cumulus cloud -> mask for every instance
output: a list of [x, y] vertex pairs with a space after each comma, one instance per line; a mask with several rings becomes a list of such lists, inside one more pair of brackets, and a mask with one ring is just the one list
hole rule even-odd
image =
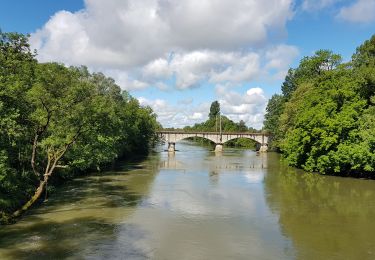
[[[293, 0], [266, 0], [262, 1], [246, 0], [221, 1], [217, 0], [100, 0], [85, 0], [85, 8], [77, 12], [60, 11], [53, 15], [44, 26], [31, 35], [30, 43], [38, 52], [38, 58], [41, 62], [52, 61], [62, 62], [68, 65], [87, 65], [91, 71], [101, 71], [113, 78], [125, 90], [142, 90], [153, 87], [166, 91], [175, 89], [182, 90], [196, 88], [207, 83], [223, 86], [232, 85], [246, 85], [261, 78], [279, 79], [284, 77], [289, 65], [298, 54], [297, 47], [280, 44], [276, 41], [270, 44], [271, 37], [286, 35], [286, 24], [293, 14]], [[222, 109], [235, 121], [242, 120], [255, 127], [261, 126], [265, 100], [263, 92], [254, 89], [249, 92], [241, 94], [226, 90], [226, 95], [222, 96]], [[185, 101], [173, 106], [161, 99], [151, 100], [140, 98], [141, 104], [151, 106], [159, 116], [159, 120], [166, 126], [180, 127], [205, 120], [210, 103], [203, 103], [199, 105], [193, 105], [193, 101]]]
[[129, 77], [117, 69], [117, 74], [110, 70], [110, 75], [114, 75], [114, 78], [124, 83], [123, 87], [127, 89], [140, 89], [135, 87], [142, 81], [142, 86], [155, 86], [161, 89], [168, 89], [164, 82], [171, 79], [173, 77], [175, 81], [174, 87], [180, 90], [197, 87], [206, 82], [218, 84], [222, 84], [226, 82], [233, 83], [243, 83], [250, 82], [255, 79], [263, 78], [272, 76], [276, 80], [283, 79], [290, 65], [299, 53], [298, 49], [294, 46], [286, 45], [273, 46], [264, 51], [258, 53], [252, 52], [243, 53], [241, 52], [222, 52], [206, 50], [202, 51], [196, 51], [171, 55], [167, 58], [159, 58], [150, 62], [139, 69], [138, 73], [134, 73], [139, 82], [136, 84], [131, 81], [120, 80]]
[[266, 57], [267, 63], [265, 67], [265, 69], [272, 69], [276, 71], [275, 75], [273, 76], [277, 79], [284, 79], [285, 76], [287, 72], [290, 67], [290, 65], [299, 54], [299, 52], [298, 48], [294, 46], [281, 44], [268, 50], [265, 55]]
[[375, 0], [357, 0], [355, 3], [349, 6], [345, 7], [342, 8], [337, 16], [340, 19], [351, 22], [356, 23], [367, 23], [375, 21]]
[[45, 26], [32, 35], [33, 46], [39, 50], [40, 59], [45, 61], [52, 59], [74, 64], [86, 64], [90, 66], [103, 65], [114, 67], [128, 68], [134, 66], [143, 65], [173, 51], [183, 50], [188, 51], [204, 49], [223, 50], [229, 50], [255, 47], [266, 42], [268, 33], [273, 30], [284, 30], [285, 24], [292, 14], [291, 7], [292, 0], [245, 1], [241, 0], [224, 1], [210, 0], [203, 1], [197, 0], [126, 0], [122, 1], [114, 0], [85, 0], [85, 9], [75, 13], [60, 11], [53, 16]]
[[292, 15], [292, 0], [245, 1], [241, 0], [226, 1], [208, 0], [204, 1], [192, 0], [126, 0], [122, 1], [114, 0], [103, 1], [99, 0], [86, 0], [84, 9], [74, 13], [63, 11], [58, 12], [40, 29], [31, 35], [31, 46], [38, 50], [39, 61], [58, 61], [70, 65], [85, 65], [94, 70], [109, 71], [125, 90], [142, 89], [148, 86], [155, 86], [161, 89], [168, 89], [163, 82], [167, 79], [174, 78], [178, 89], [194, 88], [206, 80], [215, 83], [228, 82], [250, 81], [260, 74], [263, 50], [267, 45], [268, 36], [275, 31], [279, 34], [285, 31], [285, 24]]
[[179, 101], [177, 105], [171, 105], [168, 101], [160, 99], [152, 100], [140, 96], [139, 101], [142, 106], [150, 106], [153, 110], [158, 116], [158, 120], [164, 127], [168, 127], [181, 128], [188, 125], [192, 125], [203, 121], [207, 119], [210, 103], [203, 103], [194, 106], [190, 103], [193, 101], [187, 99]]
[[228, 81], [233, 82], [252, 81], [260, 72], [260, 56], [255, 53], [249, 53], [243, 54], [239, 52], [221, 52], [205, 50], [203, 51], [196, 51], [176, 54], [168, 60], [165, 58], [152, 61], [142, 68], [141, 77], [146, 81], [152, 83], [156, 80], [165, 80], [174, 75], [176, 80], [176, 88], [181, 89], [185, 89], [194, 87], [205, 81], [216, 83]]
[[259, 129], [262, 127], [266, 105], [268, 100], [265, 96], [264, 92], [261, 88], [257, 87], [248, 89], [245, 94], [239, 93], [229, 89], [227, 86], [217, 86], [216, 91], [218, 97], [220, 97], [219, 101], [221, 106], [222, 113], [234, 121], [238, 123], [241, 119], [249, 126]]

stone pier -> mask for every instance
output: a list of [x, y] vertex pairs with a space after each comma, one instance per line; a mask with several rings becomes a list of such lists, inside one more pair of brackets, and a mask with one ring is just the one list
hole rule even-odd
[[168, 145], [168, 152], [175, 152], [175, 143], [173, 142], [169, 142]]
[[262, 144], [259, 149], [259, 152], [267, 152], [268, 150], [268, 145], [266, 144]]
[[215, 152], [222, 152], [223, 150], [223, 144], [217, 143], [219, 144], [216, 144], [215, 148]]

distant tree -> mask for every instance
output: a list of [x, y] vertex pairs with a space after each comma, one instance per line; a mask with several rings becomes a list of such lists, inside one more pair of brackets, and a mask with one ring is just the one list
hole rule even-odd
[[219, 116], [220, 110], [220, 103], [217, 101], [215, 101], [211, 103], [209, 115], [209, 119], [215, 119], [218, 114]]
[[244, 121], [243, 120], [239, 120], [241, 121], [238, 123], [238, 131], [241, 132], [246, 132], [248, 130], [246, 125]]

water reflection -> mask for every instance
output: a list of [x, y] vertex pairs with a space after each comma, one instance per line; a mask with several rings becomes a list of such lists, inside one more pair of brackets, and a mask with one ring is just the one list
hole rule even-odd
[[188, 143], [178, 143], [179, 151], [174, 154], [164, 152], [153, 154], [146, 160], [131, 164], [124, 164], [117, 171], [93, 175], [75, 180], [55, 193], [43, 207], [33, 210], [18, 223], [0, 229], [0, 259], [59, 259], [63, 258], [78, 259], [374, 259], [375, 181], [338, 178], [302, 173], [282, 164], [277, 154], [258, 154], [250, 150], [226, 149], [220, 155], [207, 148]]
[[[144, 232], [141, 226], [122, 223], [124, 219], [128, 218], [135, 212], [136, 208], [142, 201], [142, 197], [147, 193], [154, 179], [159, 160], [158, 155], [154, 155], [143, 165], [139, 163], [120, 165], [118, 171], [97, 174], [75, 180], [61, 188], [41, 207], [33, 210], [16, 224], [0, 228], [0, 259], [60, 259], [72, 257], [77, 258], [101, 258], [107, 254], [105, 248], [107, 244], [111, 244], [111, 251], [122, 252], [126, 255], [143, 256], [148, 252], [135, 246], [140, 237]], [[126, 243], [116, 248], [114, 242], [123, 229], [129, 230], [134, 234], [139, 234], [128, 238]]]
[[279, 215], [279, 220], [283, 233], [292, 239], [299, 259], [375, 259], [375, 213], [375, 181], [333, 177], [305, 173], [276, 163], [271, 168], [272, 174], [268, 174], [265, 180], [265, 188], [267, 196], [267, 201], [273, 211]]
[[[165, 153], [161, 155], [162, 166], [147, 200], [149, 208], [139, 209], [132, 219], [136, 224], [140, 224], [154, 236], [154, 240], [145, 242], [145, 244], [153, 244], [154, 251], [153, 258], [158, 259], [254, 259], [269, 258], [288, 259], [293, 257], [293, 250], [290, 240], [282, 235], [279, 229], [276, 216], [269, 209], [266, 203], [263, 188], [263, 183], [266, 172], [266, 157], [262, 160], [255, 152], [232, 149], [228, 149], [220, 154], [189, 144], [179, 144], [179, 151], [172, 157]], [[153, 221], [147, 221], [146, 212], [153, 215]], [[176, 165], [179, 165], [178, 171], [174, 171]]]

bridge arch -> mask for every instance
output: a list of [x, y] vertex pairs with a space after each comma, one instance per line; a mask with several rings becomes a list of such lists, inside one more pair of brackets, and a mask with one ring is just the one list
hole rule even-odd
[[255, 138], [247, 137], [248, 136], [244, 136], [242, 137], [234, 137], [226, 140], [222, 142], [224, 144], [233, 140], [240, 139], [247, 139], [253, 141], [257, 144], [261, 144], [259, 145], [263, 144], [259, 141], [261, 140], [256, 140]]
[[184, 140], [188, 138], [198, 137], [203, 139], [208, 140], [214, 143], [218, 143], [217, 142], [216, 138], [211, 137], [213, 136], [208, 136], [196, 134], [189, 134], [191, 135], [181, 136], [177, 138], [176, 138], [175, 142], [178, 142]]

